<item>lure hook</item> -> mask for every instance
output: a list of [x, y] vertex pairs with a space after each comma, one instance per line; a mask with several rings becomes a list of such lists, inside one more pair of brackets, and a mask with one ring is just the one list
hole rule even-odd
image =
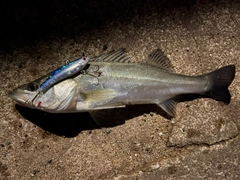
[[[100, 68], [99, 67], [98, 65], [94, 65], [97, 67], [97, 70], [90, 72], [87, 70], [83, 70], [83, 74], [84, 74], [97, 78], [98, 83], [96, 84], [94, 83], [95, 86], [98, 86], [99, 84], [99, 78], [98, 78], [102, 73], [103, 72], [98, 72]], [[97, 73], [99, 75], [94, 75]]]

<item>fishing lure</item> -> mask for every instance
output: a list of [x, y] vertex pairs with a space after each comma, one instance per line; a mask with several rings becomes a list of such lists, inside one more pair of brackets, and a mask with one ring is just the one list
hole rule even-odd
[[59, 82], [72, 76], [80, 72], [87, 66], [89, 59], [87, 56], [82, 56], [84, 57], [75, 60], [66, 64], [51, 72], [48, 78], [38, 87], [38, 85], [37, 84], [33, 84], [29, 86], [29, 89], [32, 90], [36, 89], [38, 92], [32, 100], [32, 104], [36, 98], [40, 95], [40, 96], [46, 92], [46, 91]]
[[89, 60], [90, 59], [86, 56], [81, 57], [83, 58], [77, 59], [75, 60], [66, 64], [55, 70], [51, 72], [49, 77], [40, 85], [38, 91], [41, 93], [45, 92], [54, 85], [61, 81], [63, 81], [62, 80], [74, 75], [83, 70], [86, 66]]

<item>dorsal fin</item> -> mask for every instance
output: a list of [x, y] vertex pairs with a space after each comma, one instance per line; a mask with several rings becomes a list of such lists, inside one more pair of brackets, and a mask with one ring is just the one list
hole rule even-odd
[[148, 56], [144, 61], [144, 63], [145, 63], [162, 68], [166, 70], [174, 72], [174, 70], [169, 59], [167, 57], [162, 51], [163, 50], [158, 49], [154, 50], [152, 53], [151, 52]]
[[115, 51], [115, 50], [112, 51], [108, 53], [89, 59], [91, 60], [88, 60], [93, 62], [93, 61], [97, 62], [95, 61], [106, 62], [120, 62], [125, 63], [125, 62], [127, 63], [132, 61], [130, 59], [126, 52], [126, 49], [122, 48], [120, 49]]

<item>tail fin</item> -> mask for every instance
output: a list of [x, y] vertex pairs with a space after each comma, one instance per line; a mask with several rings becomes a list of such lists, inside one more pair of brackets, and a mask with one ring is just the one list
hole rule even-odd
[[223, 67], [208, 74], [207, 75], [212, 85], [209, 89], [204, 95], [208, 96], [211, 98], [215, 99], [215, 100], [224, 102], [225, 104], [229, 104], [231, 99], [231, 96], [229, 92], [228, 87], [231, 83], [233, 80], [235, 76], [235, 65], [230, 65]]

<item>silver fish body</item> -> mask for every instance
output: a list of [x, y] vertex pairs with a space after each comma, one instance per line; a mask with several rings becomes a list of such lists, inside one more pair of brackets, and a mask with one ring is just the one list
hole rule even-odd
[[[229, 104], [231, 96], [227, 88], [234, 78], [235, 72], [235, 65], [230, 65], [222, 68], [210, 73], [198, 76], [188, 76], [176, 74], [171, 71], [170, 62], [160, 49], [156, 50], [152, 53], [141, 63], [135, 63], [131, 62], [124, 49], [121, 49], [89, 60], [89, 66], [85, 73], [82, 73], [72, 78], [60, 82], [52, 87], [44, 94], [36, 96], [36, 92], [28, 89], [28, 84], [23, 85], [13, 90], [9, 95], [19, 104], [27, 107], [40, 109], [44, 111], [55, 113], [74, 112], [92, 112], [97, 110], [117, 108], [133, 104], [156, 104], [165, 110], [170, 116], [174, 116], [175, 112], [175, 96], [183, 94], [202, 94], [214, 99]], [[41, 84], [46, 77], [34, 81], [34, 83]]]
[[173, 74], [155, 67], [144, 64], [135, 64], [133, 63], [129, 64], [123, 63], [95, 62], [89, 64], [93, 66], [98, 66], [102, 76], [98, 77], [99, 83], [97, 86], [92, 84], [97, 80], [93, 77], [90, 77], [85, 75], [81, 75], [75, 78], [81, 88], [81, 97], [83, 100], [78, 102], [76, 107], [78, 111], [82, 110], [86, 111], [99, 109], [120, 107], [132, 104], [159, 104], [180, 94], [195, 93], [201, 93], [205, 91], [208, 82], [206, 77], [191, 77]]

